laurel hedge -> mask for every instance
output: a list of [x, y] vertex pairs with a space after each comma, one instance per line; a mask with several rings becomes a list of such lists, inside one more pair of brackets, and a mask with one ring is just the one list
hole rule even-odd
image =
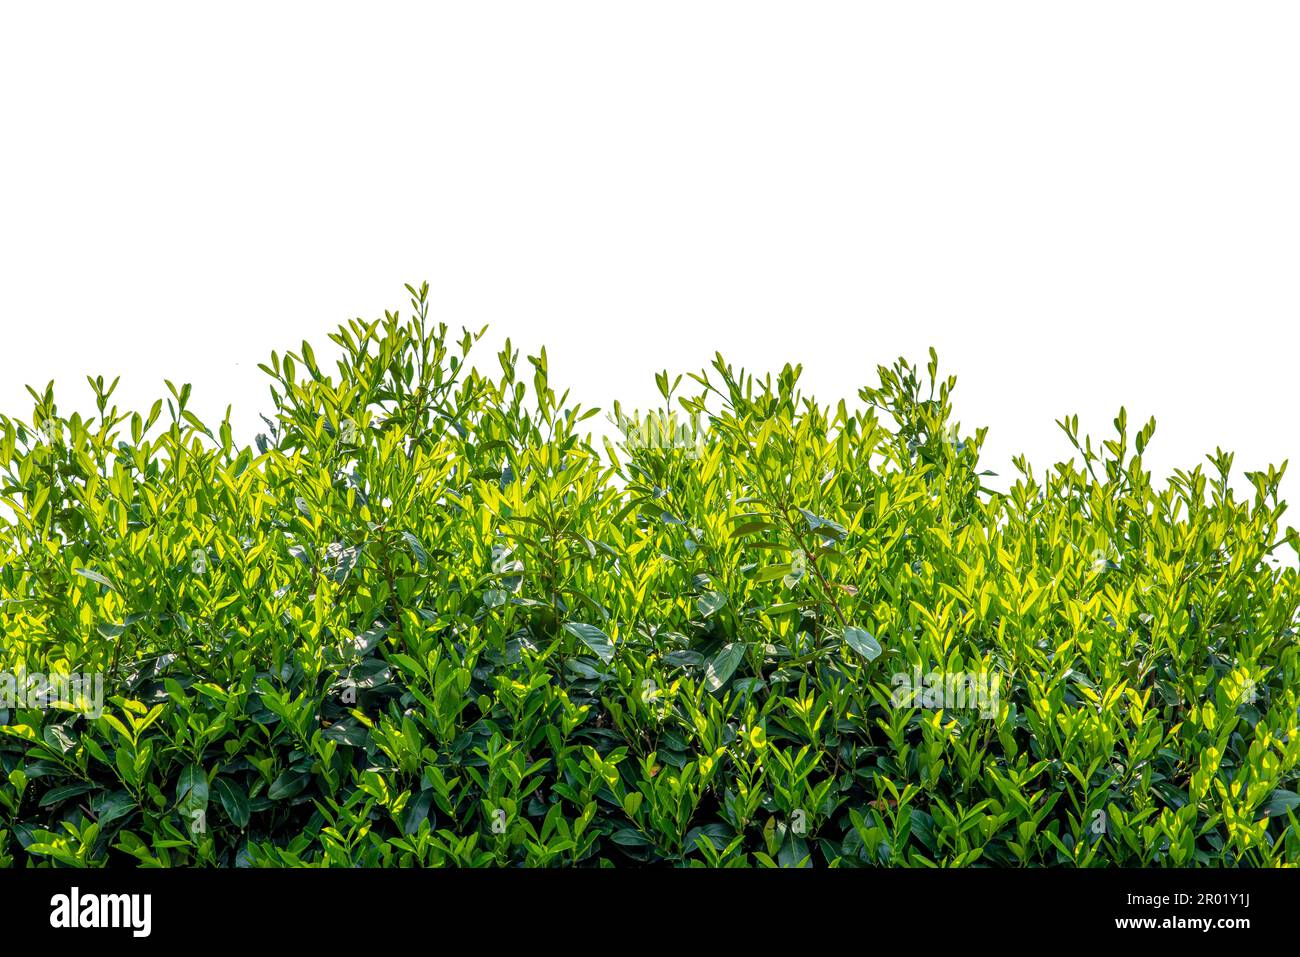
[[339, 326], [323, 364], [308, 343], [263, 365], [271, 386], [266, 431], [250, 446], [192, 413], [189, 386], [175, 387], [148, 411], [118, 410], [112, 383], [93, 378], [94, 412], [63, 415], [51, 387], [34, 390], [26, 419], [0, 417], [0, 864], [15, 866], [1276, 866], [1300, 863], [1297, 533], [1282, 524], [1281, 467], [1235, 476], [1229, 453], [1156, 482], [1142, 464], [1155, 421], [1134, 430], [1121, 410], [1112, 437], [1095, 443], [1064, 417], [1071, 460], [992, 481], [978, 461], [984, 430], [962, 431], [953, 414], [954, 378], [899, 360], [850, 401], [823, 405], [801, 391], [799, 366], [759, 376], [717, 360], [695, 375], [656, 375], [663, 406], [642, 415], [618, 407], [602, 421], [552, 386], [545, 349], [523, 362], [509, 341], [493, 365], [469, 360], [481, 336], [428, 321], [428, 287], [411, 288], [411, 311]]

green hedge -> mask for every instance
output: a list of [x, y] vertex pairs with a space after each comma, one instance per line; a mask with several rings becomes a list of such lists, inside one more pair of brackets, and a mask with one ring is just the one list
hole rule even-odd
[[951, 413], [954, 379], [899, 361], [853, 402], [822, 406], [800, 391], [798, 366], [761, 378], [717, 361], [701, 374], [657, 377], [664, 409], [644, 416], [615, 407], [622, 442], [593, 441], [591, 415], [550, 384], [545, 350], [523, 363], [508, 342], [496, 365], [466, 361], [477, 336], [427, 321], [427, 288], [411, 289], [413, 314], [350, 322], [332, 335], [338, 366], [322, 368], [309, 345], [268, 362], [274, 410], [253, 448], [236, 443], [228, 420], [209, 428], [190, 411], [186, 386], [143, 413], [118, 411], [102, 379], [93, 415], [60, 415], [51, 388], [36, 391], [29, 420], [0, 418], [0, 602], [6, 701], [0, 703], [0, 863], [9, 865], [754, 866], [1282, 865], [1300, 862], [1297, 607], [1296, 534], [1281, 523], [1280, 470], [1245, 474], [1253, 493], [1233, 494], [1228, 454], [1155, 485], [1141, 462], [1155, 422], [1132, 432], [1122, 411], [1112, 438], [1095, 445], [1064, 420], [1075, 461], [1036, 473], [1022, 460], [1006, 494], [990, 491], [977, 460], [984, 432], [961, 433]]

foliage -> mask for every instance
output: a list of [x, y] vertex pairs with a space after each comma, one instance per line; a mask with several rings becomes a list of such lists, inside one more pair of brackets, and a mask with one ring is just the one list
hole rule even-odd
[[[275, 411], [253, 448], [236, 444], [228, 418], [212, 429], [189, 410], [190, 387], [175, 387], [146, 413], [118, 411], [105, 380], [95, 378], [96, 414], [61, 416], [51, 387], [36, 391], [30, 420], [0, 419], [0, 623], [7, 674], [103, 674], [103, 714], [61, 706], [0, 708], [0, 865], [628, 866], [1282, 865], [1300, 863], [1298, 573], [1272, 556], [1300, 541], [1280, 524], [1279, 469], [1247, 474], [1253, 495], [1234, 494], [1228, 453], [1156, 486], [1141, 461], [1155, 422], [1132, 434], [1124, 412], [1100, 447], [1062, 420], [1077, 457], [1037, 476], [1025, 461], [1006, 494], [987, 489], [977, 461], [984, 432], [961, 436], [952, 416], [953, 379], [899, 360], [851, 405], [824, 406], [800, 392], [798, 366], [761, 378], [717, 360], [698, 375], [657, 378], [668, 428], [598, 445], [583, 428], [592, 415], [551, 386], [545, 349], [524, 364], [508, 341], [490, 374], [466, 361], [479, 335], [429, 323], [426, 287], [411, 290], [413, 315], [347, 323], [332, 335], [338, 368], [327, 373], [308, 344], [266, 363]], [[898, 696], [909, 676], [995, 676], [994, 693], [975, 708], [949, 697]], [[682, 441], [682, 421], [704, 430]]]

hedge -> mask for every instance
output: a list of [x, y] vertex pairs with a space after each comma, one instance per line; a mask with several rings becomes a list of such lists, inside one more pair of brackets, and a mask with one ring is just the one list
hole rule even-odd
[[1156, 482], [1142, 464], [1155, 421], [1134, 430], [1121, 410], [1112, 437], [1096, 443], [1063, 418], [1073, 458], [1038, 472], [1021, 458], [996, 491], [978, 461], [985, 430], [963, 433], [953, 415], [954, 378], [899, 360], [852, 401], [823, 405], [801, 391], [798, 365], [761, 377], [717, 359], [699, 374], [656, 376], [663, 407], [641, 415], [616, 405], [602, 441], [593, 414], [552, 386], [545, 349], [523, 362], [508, 340], [493, 366], [468, 361], [479, 334], [428, 321], [428, 287], [411, 288], [411, 311], [338, 327], [328, 370], [308, 344], [266, 362], [273, 408], [252, 447], [237, 442], [230, 419], [209, 426], [189, 409], [190, 387], [175, 387], [148, 411], [119, 411], [104, 378], [93, 379], [94, 413], [61, 415], [51, 386], [35, 390], [29, 419], [0, 417], [0, 732], [0, 864], [15, 866], [1276, 866], [1300, 863], [1298, 578], [1278, 487], [1285, 467], [1247, 473], [1235, 491], [1230, 453]]

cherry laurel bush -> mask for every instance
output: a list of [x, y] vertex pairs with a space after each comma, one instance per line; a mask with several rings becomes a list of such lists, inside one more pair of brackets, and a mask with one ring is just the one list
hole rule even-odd
[[1041, 472], [1019, 459], [1007, 491], [990, 490], [978, 461], [985, 430], [963, 435], [953, 416], [954, 378], [899, 360], [849, 402], [822, 405], [799, 389], [799, 366], [759, 376], [717, 359], [700, 373], [655, 376], [664, 406], [643, 415], [615, 407], [606, 439], [593, 438], [594, 414], [552, 386], [545, 349], [524, 361], [508, 341], [492, 365], [468, 361], [479, 334], [428, 321], [428, 287], [411, 288], [411, 312], [344, 324], [330, 337], [337, 362], [321, 363], [309, 343], [266, 362], [272, 409], [251, 447], [190, 411], [190, 387], [173, 385], [148, 411], [119, 410], [111, 398], [117, 383], [93, 378], [94, 412], [64, 414], [51, 386], [34, 390], [28, 419], [0, 419], [0, 865], [433, 866], [1294, 865], [1300, 861], [1296, 532], [1283, 524], [1282, 467], [1245, 474], [1249, 494], [1234, 492], [1229, 453], [1155, 483], [1141, 461], [1156, 423], [1131, 430], [1125, 411], [1099, 444], [1062, 419], [1074, 458]]

